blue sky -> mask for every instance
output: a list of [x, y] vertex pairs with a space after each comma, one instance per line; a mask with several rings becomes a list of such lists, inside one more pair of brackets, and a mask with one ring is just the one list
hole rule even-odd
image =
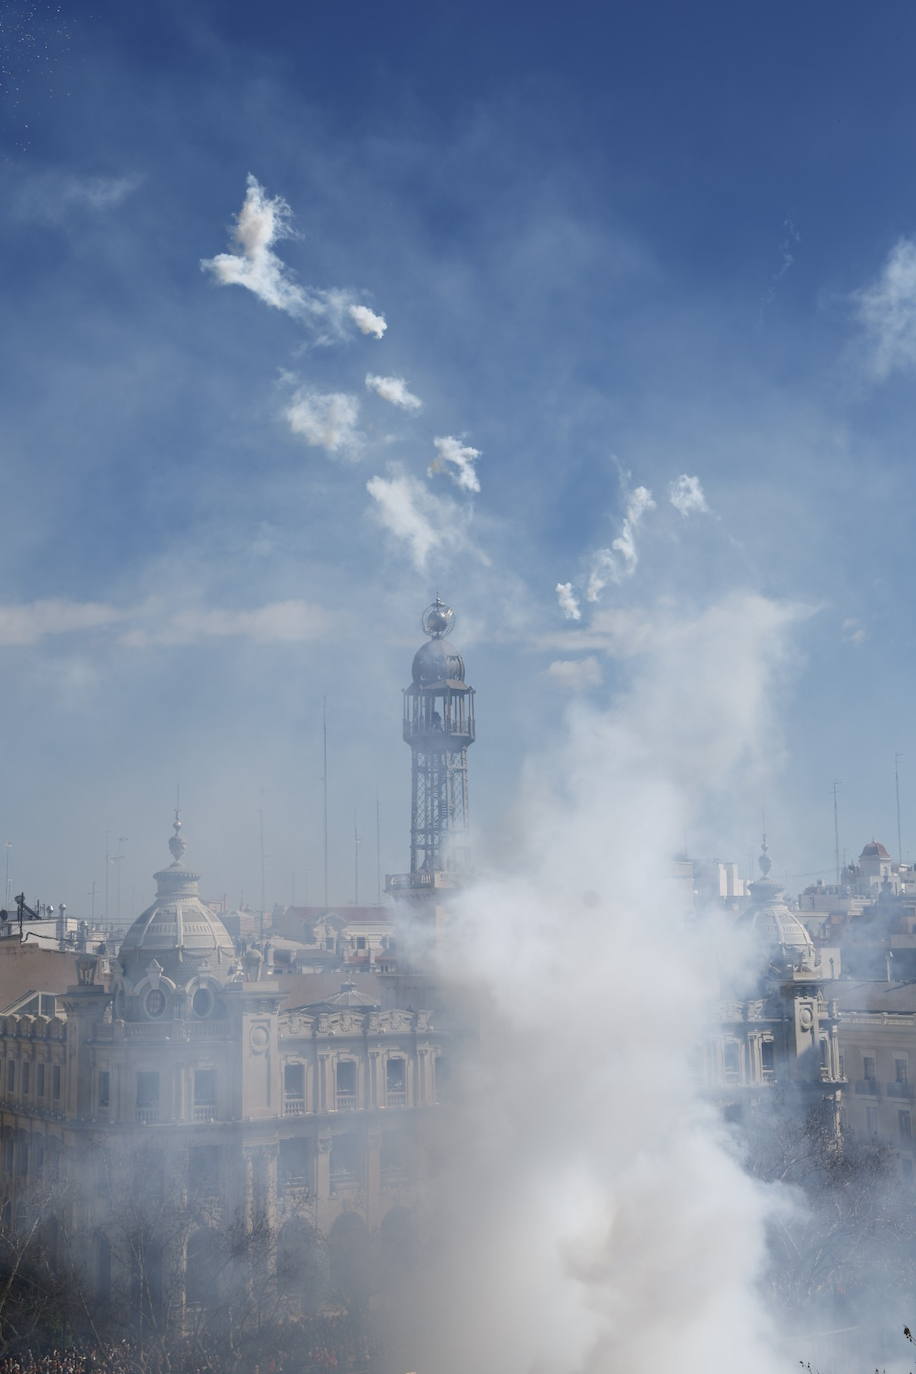
[[[752, 593], [804, 607], [775, 694], [771, 774], [689, 837], [696, 851], [745, 861], [766, 805], [777, 868], [792, 876], [832, 869], [831, 783], [841, 778], [843, 845], [853, 852], [874, 833], [894, 845], [893, 753], [903, 754], [904, 849], [916, 851], [916, 732], [912, 723], [913, 443], [916, 301], [913, 60], [916, 14], [903, 4], [548, 6], [34, 5], [4, 11], [2, 63], [0, 454], [4, 479], [0, 655], [7, 783], [0, 827], [14, 845], [13, 874], [33, 894], [85, 910], [92, 881], [103, 890], [105, 834], [126, 835], [122, 905], [143, 906], [164, 848], [175, 782], [181, 780], [189, 836], [209, 894], [258, 899], [258, 810], [265, 814], [269, 900], [320, 898], [320, 700], [330, 702], [333, 900], [351, 898], [353, 816], [363, 835], [362, 897], [375, 893], [375, 793], [383, 809], [382, 869], [399, 871], [407, 856], [408, 757], [398, 731], [419, 613], [436, 589], [455, 604], [481, 725], [472, 760], [473, 805], [492, 852], [505, 842], [526, 756], [555, 738], [573, 697], [606, 703], [627, 686], [636, 632], [663, 634], [731, 594]], [[200, 263], [243, 250], [232, 234], [251, 174], [288, 233], [268, 246], [294, 307], [279, 309]], [[400, 379], [423, 408], [405, 409], [366, 387], [366, 376]], [[704, 496], [684, 511], [671, 504], [668, 487], [686, 475]], [[360, 332], [351, 304], [385, 318], [382, 338]], [[554, 588], [569, 583], [581, 618], [564, 618]], [[444, 463], [437, 437], [481, 456]], [[641, 487], [652, 497], [626, 530], [629, 503]], [[720, 672], [741, 682], [733, 651], [723, 644]], [[587, 600], [596, 565], [608, 584]]]

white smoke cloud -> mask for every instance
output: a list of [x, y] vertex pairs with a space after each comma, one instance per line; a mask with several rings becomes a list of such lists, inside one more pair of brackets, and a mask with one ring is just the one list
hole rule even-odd
[[590, 602], [595, 602], [609, 583], [618, 584], [633, 576], [638, 564], [638, 554], [636, 540], [637, 531], [646, 513], [654, 509], [656, 504], [649, 489], [643, 486], [638, 486], [628, 493], [625, 513], [620, 532], [609, 547], [597, 550], [592, 556], [585, 598]]
[[383, 527], [407, 546], [415, 567], [423, 572], [431, 555], [438, 551], [455, 551], [468, 546], [465, 517], [453, 501], [436, 496], [422, 482], [408, 474], [395, 464], [391, 466], [388, 477], [375, 476], [367, 482], [367, 490], [375, 503], [374, 514]]
[[481, 455], [479, 451], [463, 443], [451, 435], [434, 438], [434, 443], [439, 457], [429, 466], [429, 475], [445, 471], [457, 486], [467, 491], [476, 493], [480, 491], [480, 485], [474, 464]]
[[590, 656], [582, 659], [572, 660], [556, 660], [550, 663], [546, 671], [547, 676], [557, 684], [574, 691], [581, 691], [599, 686], [603, 680], [603, 671], [596, 657]]
[[348, 309], [348, 314], [361, 332], [366, 335], [381, 339], [387, 328], [387, 321], [383, 316], [360, 304], [349, 304]]
[[668, 485], [668, 495], [670, 503], [683, 517], [695, 513], [708, 513], [709, 509], [700, 481], [698, 477], [682, 474]]
[[365, 386], [383, 399], [400, 408], [410, 412], [420, 411], [423, 402], [408, 389], [405, 379], [393, 376], [381, 376], [369, 373], [365, 376]]
[[[776, 728], [773, 713], [798, 612], [762, 598], [734, 596], [695, 617], [672, 615], [670, 632], [651, 638], [628, 691], [609, 713], [574, 707], [568, 739], [555, 755], [531, 760], [522, 825], [525, 846], [510, 870], [468, 890], [453, 909], [442, 953], [441, 976], [470, 1002], [483, 1030], [446, 1125], [451, 1145], [434, 1196], [440, 1210], [431, 1222], [442, 1248], [409, 1296], [421, 1328], [413, 1346], [418, 1366], [452, 1374], [498, 1366], [509, 1374], [657, 1373], [670, 1368], [685, 1374], [781, 1374], [787, 1362], [771, 1348], [769, 1318], [757, 1287], [765, 1261], [765, 1232], [775, 1203], [744, 1172], [698, 1082], [692, 1057], [717, 1013], [721, 969], [742, 965], [746, 954], [732, 922], [695, 923], [668, 875], [697, 808], [736, 789], [758, 786]], [[730, 682], [720, 663], [743, 656], [741, 682]]]
[[871, 369], [877, 378], [884, 379], [895, 371], [912, 369], [916, 364], [916, 238], [901, 238], [893, 247], [878, 278], [872, 283], [855, 294], [854, 298], [869, 344]]
[[866, 627], [859, 619], [850, 617], [843, 620], [841, 627], [842, 638], [844, 642], [858, 646], [864, 643], [868, 637]]
[[557, 584], [555, 589], [559, 607], [566, 619], [577, 621], [581, 620], [581, 608], [571, 582]]
[[364, 445], [364, 437], [358, 428], [359, 402], [355, 396], [345, 393], [321, 393], [300, 387], [294, 393], [291, 401], [283, 413], [293, 433], [302, 438], [310, 446], [323, 448], [329, 453], [352, 459], [358, 458]]
[[232, 233], [240, 251], [223, 253], [201, 261], [202, 269], [212, 274], [220, 284], [243, 286], [272, 308], [280, 310], [297, 320], [319, 329], [318, 340], [324, 342], [343, 335], [347, 317], [364, 333], [380, 338], [387, 326], [383, 317], [352, 301], [352, 293], [338, 288], [304, 287], [273, 249], [281, 239], [295, 237], [291, 225], [291, 208], [282, 196], [270, 197], [255, 177], [249, 173], [244, 201]]
[[0, 605], [0, 646], [32, 645], [49, 636], [105, 627], [120, 621], [125, 615], [124, 611], [104, 603], [76, 602], [63, 599], [45, 599], [28, 603]]

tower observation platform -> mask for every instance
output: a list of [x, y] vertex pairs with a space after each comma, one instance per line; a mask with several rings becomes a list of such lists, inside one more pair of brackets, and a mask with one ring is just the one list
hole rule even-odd
[[444, 642], [454, 626], [454, 612], [438, 598], [423, 612], [422, 627], [428, 639], [414, 655], [411, 684], [404, 690], [403, 737], [412, 752], [411, 795], [410, 873], [388, 876], [387, 889], [393, 893], [453, 886], [468, 870], [470, 865], [467, 750], [475, 740], [474, 689], [466, 683], [463, 657]]

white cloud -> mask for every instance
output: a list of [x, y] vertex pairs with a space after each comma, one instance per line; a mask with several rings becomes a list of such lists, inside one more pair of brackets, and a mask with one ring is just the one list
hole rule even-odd
[[393, 376], [381, 376], [368, 373], [365, 378], [365, 386], [383, 399], [400, 408], [410, 412], [415, 412], [421, 410], [422, 402], [418, 397], [409, 391], [405, 379]]
[[581, 611], [578, 599], [573, 589], [571, 582], [557, 584], [555, 589], [559, 607], [566, 619], [577, 621], [581, 620]]
[[435, 495], [420, 481], [395, 465], [390, 468], [388, 477], [375, 476], [367, 482], [367, 490], [376, 504], [374, 513], [379, 522], [396, 538], [406, 543], [415, 566], [420, 571], [425, 570], [430, 555], [437, 551], [455, 551], [468, 546], [465, 515], [454, 502]]
[[211, 273], [220, 284], [243, 286], [268, 305], [282, 311], [297, 320], [319, 328], [318, 341], [325, 342], [345, 334], [345, 320], [348, 315], [362, 332], [381, 336], [387, 326], [385, 320], [365, 307], [352, 303], [352, 293], [344, 289], [303, 286], [274, 250], [274, 245], [283, 238], [294, 237], [289, 204], [280, 196], [270, 197], [254, 176], [249, 174], [244, 202], [236, 220], [233, 236], [241, 251], [224, 253], [201, 261], [202, 269]]
[[310, 446], [324, 448], [327, 452], [351, 459], [358, 458], [364, 443], [364, 437], [358, 428], [359, 402], [355, 396], [345, 393], [321, 393], [299, 388], [294, 393], [291, 401], [283, 413], [293, 433], [302, 438]]
[[121, 619], [125, 613], [105, 603], [77, 602], [60, 599], [47, 599], [29, 603], [0, 605], [0, 646], [27, 645], [36, 643], [47, 636], [103, 627]]
[[916, 366], [916, 239], [902, 238], [894, 245], [878, 278], [870, 285], [854, 294], [859, 316], [870, 343], [870, 364], [875, 375], [882, 379], [897, 370], [905, 370]]
[[692, 513], [701, 513], [708, 512], [709, 508], [698, 477], [682, 474], [668, 485], [668, 495], [670, 503], [683, 516], [687, 516]]
[[858, 646], [862, 644], [867, 640], [867, 630], [860, 620], [853, 618], [847, 618], [842, 621], [841, 631], [843, 642]]
[[649, 490], [643, 486], [638, 486], [628, 493], [625, 514], [618, 537], [613, 540], [610, 547], [597, 550], [592, 557], [585, 598], [591, 602], [597, 601], [608, 583], [619, 584], [632, 576], [638, 564], [636, 537], [637, 530], [646, 513], [654, 509], [656, 504]]
[[298, 599], [268, 603], [252, 609], [195, 608], [164, 614], [160, 602], [149, 603], [140, 614], [149, 623], [135, 626], [122, 637], [122, 642], [133, 647], [144, 647], [150, 645], [189, 644], [213, 638], [245, 638], [261, 643], [298, 642], [313, 640], [322, 636], [328, 627], [329, 619], [323, 608]]
[[475, 461], [481, 456], [480, 451], [461, 443], [459, 439], [452, 436], [444, 436], [433, 439], [439, 456], [430, 466], [428, 470], [430, 475], [440, 472], [446, 471], [457, 486], [470, 492], [480, 492], [480, 484], [474, 465]]
[[602, 667], [593, 655], [579, 660], [556, 660], [550, 663], [546, 671], [547, 676], [559, 685], [574, 691], [580, 691], [599, 686], [603, 680]]
[[384, 317], [364, 305], [350, 304], [348, 308], [348, 314], [362, 333], [380, 340], [387, 329], [387, 322]]

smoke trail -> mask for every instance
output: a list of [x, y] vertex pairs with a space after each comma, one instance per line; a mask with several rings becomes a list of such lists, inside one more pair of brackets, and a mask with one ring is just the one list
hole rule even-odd
[[[769, 1374], [786, 1366], [774, 1353], [758, 1289], [772, 1198], [743, 1172], [695, 1079], [692, 1052], [716, 1003], [720, 975], [743, 964], [744, 950], [719, 920], [693, 925], [668, 873], [699, 802], [714, 809], [730, 791], [763, 774], [774, 731], [773, 707], [798, 609], [746, 594], [657, 628], [617, 707], [603, 715], [580, 704], [570, 708], [567, 742], [554, 755], [531, 766], [525, 788], [524, 843], [509, 871], [481, 882], [460, 901], [441, 967], [455, 997], [471, 1002], [480, 1021], [480, 1052], [470, 1051], [462, 1088], [443, 1125], [447, 1163], [437, 1189], [439, 1258], [412, 1304], [419, 1324], [417, 1367], [441, 1374], [663, 1374]], [[742, 666], [739, 683], [716, 669], [730, 646]]]

